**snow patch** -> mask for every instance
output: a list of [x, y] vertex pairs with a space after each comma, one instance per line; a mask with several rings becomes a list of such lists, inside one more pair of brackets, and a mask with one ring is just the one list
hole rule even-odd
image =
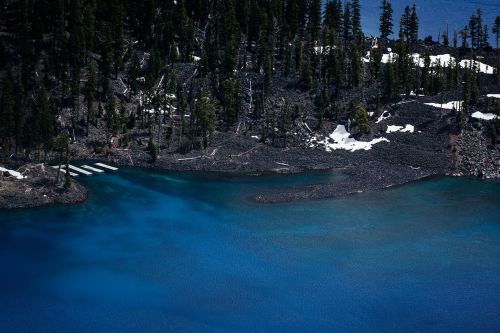
[[[449, 54], [443, 54], [441, 55], [433, 55], [429, 56], [430, 60], [430, 67], [435, 67], [439, 66], [442, 67], [446, 67], [453, 66], [457, 64], [456, 59]], [[462, 68], [470, 68], [472, 64], [472, 68], [477, 68], [481, 73], [488, 74], [494, 74], [495, 70], [493, 67], [478, 61], [468, 60], [470, 59], [463, 59], [458, 65]], [[413, 53], [411, 57], [415, 65], [422, 68], [425, 66], [425, 57], [424, 57], [417, 53]]]
[[450, 101], [450, 102], [442, 104], [438, 103], [423, 103], [426, 105], [434, 107], [443, 109], [447, 109], [451, 110], [453, 109], [457, 110], [461, 110], [462, 108], [463, 101]]
[[488, 74], [494, 74], [495, 70], [493, 67], [478, 61], [464, 60], [463, 59], [460, 63], [460, 67], [463, 68], [472, 68], [477, 68], [481, 73]]
[[384, 111], [379, 117], [376, 122], [377, 123], [383, 122], [382, 121], [387, 119], [390, 118], [391, 115], [390, 114], [388, 111]]
[[500, 99], [500, 94], [488, 94], [487, 97], [490, 98], [495, 98]]
[[340, 149], [349, 151], [353, 152], [359, 150], [368, 150], [372, 149], [373, 145], [382, 142], [391, 142], [385, 138], [377, 138], [370, 141], [369, 142], [359, 141], [353, 138], [350, 138], [350, 134], [343, 125], [338, 125], [333, 133], [330, 134], [330, 136], [322, 140], [319, 140], [315, 137], [311, 138], [309, 142], [311, 147], [320, 146], [324, 146], [326, 151], [329, 152]]
[[12, 176], [19, 180], [26, 179], [27, 177], [22, 175], [22, 174], [16, 171], [7, 169], [2, 167], [0, 167], [0, 172], [6, 172]]
[[492, 113], [484, 113], [477, 111], [479, 112], [474, 112], [472, 115], [473, 118], [484, 120], [493, 120], [498, 118], [498, 116]]
[[388, 62], [393, 63], [397, 60], [398, 56], [397, 54], [389, 51], [391, 53], [385, 54], [383, 54], [381, 61], [381, 63], [387, 64]]
[[314, 47], [315, 54], [318, 55], [325, 54], [323, 55], [328, 55], [332, 49], [336, 49], [338, 47], [334, 45], [335, 46], [333, 46], [328, 45], [324, 47], [322, 46], [318, 46]]
[[394, 125], [388, 126], [386, 133], [393, 133], [397, 132], [408, 133], [414, 133], [415, 129], [416, 128], [412, 125], [408, 124], [405, 127], [401, 126], [396, 126]]

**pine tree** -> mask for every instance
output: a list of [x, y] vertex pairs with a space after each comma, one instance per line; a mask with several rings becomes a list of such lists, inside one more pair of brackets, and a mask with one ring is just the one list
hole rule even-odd
[[95, 96], [96, 90], [96, 76], [94, 66], [90, 63], [89, 70], [85, 90], [85, 96], [87, 104], [86, 130], [87, 137], [89, 133], [89, 127], [90, 123], [96, 123], [96, 113], [94, 109]]
[[241, 107], [240, 97], [238, 84], [235, 79], [226, 79], [221, 86], [222, 91], [221, 92], [221, 102], [225, 116], [225, 122], [228, 129], [236, 123], [238, 119], [238, 114]]
[[321, 93], [319, 97], [319, 106], [318, 115], [319, 127], [321, 128], [323, 125], [324, 119], [327, 112], [327, 109], [330, 103], [330, 100], [327, 89], [324, 87], [321, 92]]
[[384, 76], [383, 85], [384, 97], [389, 98], [387, 99], [392, 99], [395, 97], [395, 93], [396, 81], [394, 70], [394, 64], [390, 62], [384, 65]]
[[95, 0], [90, 0], [85, 2], [83, 10], [84, 14], [83, 16], [84, 20], [83, 25], [83, 31], [85, 47], [84, 54], [85, 63], [87, 63], [90, 56], [90, 52], [92, 52], [94, 48], [95, 44], [96, 14], [95, 16], [96, 5]]
[[12, 82], [12, 78], [9, 72], [7, 79], [3, 83], [1, 106], [0, 107], [0, 135], [1, 145], [3, 148], [5, 154], [9, 154], [11, 149], [12, 139], [15, 133], [15, 125], [14, 100]]
[[417, 43], [418, 39], [419, 29], [419, 19], [417, 13], [416, 7], [415, 3], [412, 7], [409, 24], [409, 40], [412, 46], [413, 46]]
[[344, 8], [343, 21], [343, 37], [342, 35], [345, 45], [347, 49], [347, 45], [352, 41], [352, 32], [351, 11], [350, 7], [351, 5], [349, 1], [348, 0], [345, 4]]
[[358, 103], [352, 103], [351, 108], [353, 108], [354, 113], [359, 127], [360, 132], [365, 134], [369, 133], [370, 130], [368, 124], [368, 114], [365, 107], [362, 104]]
[[469, 37], [469, 29], [467, 25], [460, 31], [461, 36], [462, 44], [461, 42], [461, 47], [463, 48], [467, 48], [468, 46], [467, 40]]
[[387, 0], [383, 0], [382, 3], [381, 7], [382, 13], [380, 19], [380, 38], [385, 39], [387, 39], [393, 32], [393, 21], [392, 14], [393, 16], [393, 11], [391, 3]]
[[351, 57], [350, 61], [351, 67], [351, 82], [353, 87], [358, 87], [360, 84], [360, 80], [362, 79], [361, 74], [361, 58], [357, 48], [353, 48], [350, 53]]
[[68, 136], [66, 134], [65, 139], [65, 168], [66, 166], [65, 173], [65, 180], [64, 187], [67, 191], [71, 186], [71, 178], [69, 164], [70, 151], [69, 140]]
[[496, 48], [499, 49], [500, 31], [500, 16], [497, 16], [494, 22], [493, 28], [492, 29], [493, 34], [494, 32], [496, 43]]
[[55, 133], [55, 118], [50, 105], [48, 95], [45, 89], [43, 87], [39, 93], [38, 100], [38, 104], [35, 110], [34, 126], [36, 133], [35, 139], [33, 143], [36, 149], [38, 155], [41, 145], [43, 148], [45, 155], [53, 148], [53, 141]]
[[139, 58], [137, 52], [133, 52], [131, 60], [128, 69], [128, 79], [130, 86], [130, 91], [131, 95], [136, 95], [139, 90], [139, 84], [138, 80], [140, 75], [141, 68]]
[[327, 2], [325, 11], [324, 22], [324, 26], [332, 31], [338, 37], [341, 32], [342, 18], [342, 5], [340, 0], [332, 0]]
[[19, 151], [23, 146], [26, 133], [24, 133], [26, 121], [26, 109], [24, 99], [25, 98], [22, 84], [18, 81], [14, 89], [14, 98], [15, 128], [15, 157], [17, 158]]
[[483, 29], [483, 17], [482, 12], [480, 8], [479, 7], [476, 11], [476, 15], [477, 37], [477, 48], [481, 48], [485, 46], [486, 41], [485, 39], [485, 35]]
[[361, 8], [360, 1], [358, 0], [353, 0], [352, 5], [352, 31], [354, 42], [359, 46], [362, 44], [363, 36], [362, 28], [361, 23]]
[[158, 150], [152, 138], [151, 137], [148, 143], [148, 152], [151, 158], [151, 162], [154, 163], [157, 161], [158, 155]]
[[321, 0], [311, 0], [309, 7], [309, 18], [308, 22], [309, 36], [310, 37], [309, 41], [312, 43], [318, 41], [321, 27], [321, 8], [322, 4]]
[[213, 142], [213, 138], [215, 130], [215, 106], [213, 103], [213, 98], [210, 94], [206, 93], [197, 99], [195, 107], [196, 123], [196, 132], [199, 139], [201, 153], [203, 154], [205, 150], [209, 143]]
[[224, 65], [223, 63], [224, 76], [228, 77], [233, 75], [233, 71], [236, 67], [236, 62], [237, 52], [239, 45], [240, 37], [238, 23], [236, 19], [236, 16], [234, 0], [222, 0], [221, 17], [221, 24], [222, 34], [225, 36], [223, 44], [224, 52]]
[[482, 27], [478, 27], [478, 19], [476, 15], [474, 15], [470, 17], [468, 29], [470, 35], [471, 41], [471, 47], [473, 48], [477, 48], [479, 44], [479, 34], [480, 36], [479, 30]]

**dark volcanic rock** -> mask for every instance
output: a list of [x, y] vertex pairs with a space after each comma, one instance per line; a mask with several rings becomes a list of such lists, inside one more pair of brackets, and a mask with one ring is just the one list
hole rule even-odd
[[61, 175], [59, 184], [55, 184], [56, 175], [56, 171], [41, 164], [28, 164], [21, 167], [19, 171], [28, 178], [20, 180], [10, 177], [6, 177], [0, 178], [0, 209], [23, 208], [34, 207], [57, 203], [70, 204], [82, 202], [86, 200], [87, 196], [87, 189], [79, 183], [73, 181], [69, 189], [64, 189], [63, 183], [65, 175]]

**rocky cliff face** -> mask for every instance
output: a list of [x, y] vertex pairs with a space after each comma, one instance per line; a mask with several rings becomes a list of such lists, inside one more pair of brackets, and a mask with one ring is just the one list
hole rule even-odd
[[500, 179], [500, 145], [492, 145], [491, 137], [487, 135], [488, 126], [482, 123], [476, 123], [468, 126], [457, 139], [456, 165], [456, 169], [453, 175], [458, 176], [470, 176], [479, 177], [485, 179]]

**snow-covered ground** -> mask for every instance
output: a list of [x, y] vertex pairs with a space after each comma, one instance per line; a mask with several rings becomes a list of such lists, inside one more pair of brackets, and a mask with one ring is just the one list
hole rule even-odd
[[492, 113], [484, 113], [477, 111], [479, 112], [474, 112], [472, 115], [473, 118], [484, 120], [493, 120], [498, 118], [498, 116]]
[[472, 63], [472, 67], [477, 67], [479, 71], [480, 72], [486, 74], [494, 74], [495, 70], [493, 67], [478, 61], [466, 60], [462, 60], [460, 63], [460, 67], [463, 68], [470, 68]]
[[[456, 65], [456, 59], [449, 54], [442, 54], [440, 55], [430, 55], [430, 67], [447, 67]], [[458, 65], [462, 68], [469, 68], [474, 67], [478, 69], [480, 73], [489, 74], [494, 74], [495, 68], [481, 62], [468, 59], [465, 59], [460, 61]], [[388, 53], [383, 54], [382, 57], [381, 62], [385, 64], [395, 62], [398, 58], [398, 54], [394, 53], [388, 48]], [[409, 55], [415, 65], [422, 68], [425, 67], [425, 57], [417, 53]], [[366, 56], [362, 58], [362, 62], [369, 63], [370, 61], [370, 52], [368, 52]]]
[[416, 128], [412, 125], [408, 124], [405, 126], [400, 126], [392, 125], [388, 126], [386, 133], [392, 133], [399, 132], [406, 133], [404, 132], [410, 133], [414, 133], [415, 129]]
[[168, 104], [164, 106], [162, 102], [160, 106], [159, 104], [159, 109], [155, 109], [153, 106], [149, 97], [145, 97], [143, 102], [142, 94], [143, 96], [142, 92], [141, 92], [139, 101], [141, 106], [144, 106], [144, 110], [145, 112], [150, 114], [154, 114], [158, 113], [158, 114], [162, 115], [166, 113], [169, 113], [169, 109], [174, 111], [178, 109], [175, 107], [170, 103], [169, 102], [174, 100], [177, 98], [175, 94], [172, 94], [166, 93], [165, 96], [166, 99]]
[[384, 111], [379, 117], [376, 122], [377, 123], [383, 122], [382, 121], [387, 119], [390, 118], [391, 115], [390, 114], [388, 111]]
[[359, 150], [368, 150], [372, 149], [373, 145], [382, 142], [390, 142], [387, 138], [377, 138], [372, 140], [368, 142], [359, 141], [353, 138], [350, 138], [350, 134], [343, 125], [338, 125], [333, 133], [331, 133], [329, 137], [327, 137], [319, 141], [317, 137], [313, 137], [309, 140], [311, 149], [317, 146], [323, 146], [327, 152], [340, 149], [349, 151], [353, 152]]
[[19, 180], [21, 180], [26, 178], [28, 177], [24, 176], [20, 173], [16, 171], [7, 169], [3, 167], [0, 167], [0, 172], [5, 172], [9, 173], [12, 177], [14, 177]]
[[381, 61], [382, 63], [386, 64], [390, 62], [395, 62], [397, 60], [398, 56], [396, 53], [390, 52], [391, 53], [383, 54]]
[[461, 110], [463, 101], [449, 101], [451, 102], [441, 104], [439, 103], [423, 103], [426, 105], [434, 107], [443, 109], [447, 109], [451, 110], [454, 109], [458, 111], [459, 110]]
[[338, 47], [334, 45], [332, 46], [328, 45], [326, 46], [318, 46], [314, 47], [314, 48], [316, 55], [325, 54], [323, 55], [327, 55], [331, 52], [329, 51], [333, 49], [335, 50]]

